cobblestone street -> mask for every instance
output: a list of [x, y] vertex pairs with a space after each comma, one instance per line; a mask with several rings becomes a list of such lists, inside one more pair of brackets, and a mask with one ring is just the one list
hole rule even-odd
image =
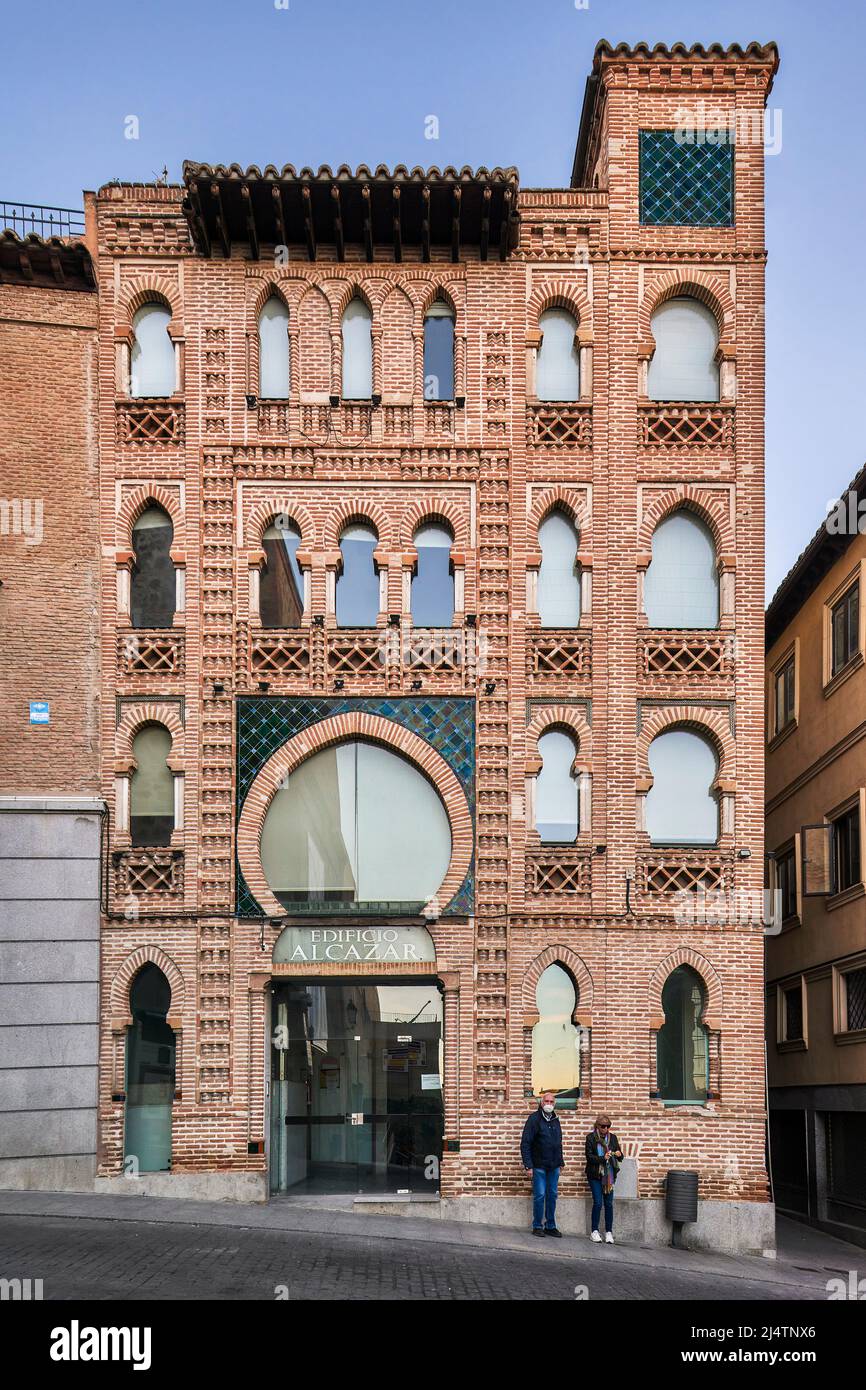
[[42, 1279], [45, 1300], [189, 1300], [213, 1298], [231, 1300], [563, 1300], [587, 1297], [591, 1300], [825, 1300], [830, 1266], [818, 1267], [813, 1256], [796, 1265], [621, 1246], [595, 1248], [576, 1238], [533, 1243], [521, 1232], [459, 1231], [451, 1241], [427, 1222], [391, 1220], [387, 1238], [381, 1238], [382, 1224], [347, 1235], [344, 1231], [250, 1228], [236, 1212], [226, 1216], [226, 1224], [52, 1215], [0, 1214], [0, 1277]]

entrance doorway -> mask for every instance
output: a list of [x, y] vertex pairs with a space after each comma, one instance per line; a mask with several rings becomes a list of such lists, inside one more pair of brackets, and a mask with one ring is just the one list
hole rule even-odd
[[398, 982], [392, 978], [381, 981], [288, 980], [274, 982], [271, 1036], [270, 1188], [274, 1193], [438, 1193], [443, 1127], [442, 987], [435, 980]]

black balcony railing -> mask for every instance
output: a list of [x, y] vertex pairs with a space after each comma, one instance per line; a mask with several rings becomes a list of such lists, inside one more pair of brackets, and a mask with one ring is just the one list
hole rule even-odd
[[0, 200], [0, 229], [11, 229], [21, 237], [34, 233], [43, 238], [59, 237], [63, 238], [82, 237], [85, 231], [85, 220], [83, 210]]

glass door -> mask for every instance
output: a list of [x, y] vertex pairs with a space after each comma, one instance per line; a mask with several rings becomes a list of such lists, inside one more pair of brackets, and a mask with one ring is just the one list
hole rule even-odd
[[438, 1193], [443, 1124], [441, 995], [437, 984], [363, 983], [280, 983], [274, 991], [271, 1081], [271, 1190], [277, 1192]]

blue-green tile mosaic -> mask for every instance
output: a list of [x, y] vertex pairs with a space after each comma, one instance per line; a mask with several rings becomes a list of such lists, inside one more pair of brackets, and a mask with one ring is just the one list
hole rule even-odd
[[[292, 737], [320, 721], [345, 712], [362, 712], [384, 717], [411, 730], [435, 748], [455, 772], [466, 796], [475, 825], [475, 701], [464, 697], [429, 698], [419, 703], [418, 698], [271, 697], [240, 697], [237, 702], [237, 812], [239, 816], [253, 781], [272, 754]], [[472, 912], [474, 899], [474, 857], [465, 879], [442, 915], [465, 915]], [[245, 881], [237, 864], [236, 912], [239, 917], [261, 917], [262, 910]], [[337, 904], [333, 910], [352, 913], [374, 911], [382, 915], [405, 912], [409, 905]], [[322, 912], [322, 903], [309, 910]]]
[[733, 146], [728, 140], [725, 144], [689, 143], [677, 140], [677, 132], [673, 130], [640, 130], [639, 136], [640, 221], [644, 224], [670, 226], [681, 225], [732, 226], [734, 221], [734, 181]]

